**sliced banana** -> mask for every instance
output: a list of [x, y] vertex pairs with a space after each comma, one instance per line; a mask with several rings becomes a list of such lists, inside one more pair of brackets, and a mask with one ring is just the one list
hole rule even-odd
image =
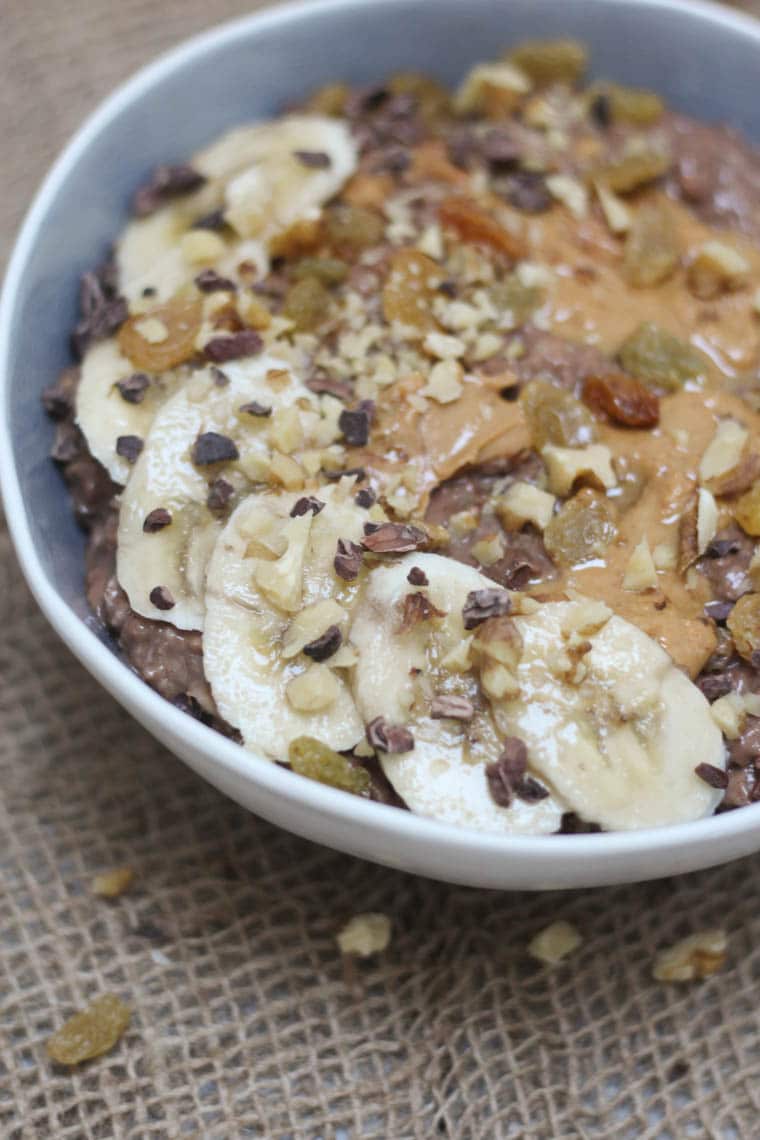
[[[226, 383], [220, 387], [214, 370], [198, 371], [157, 413], [122, 497], [118, 535], [117, 574], [133, 608], [141, 615], [170, 622], [181, 629], [203, 629], [205, 569], [222, 523], [206, 505], [211, 481], [222, 475], [237, 494], [271, 478], [270, 461], [274, 445], [285, 435], [294, 447], [319, 439], [327, 424], [320, 414], [320, 401], [277, 358], [263, 355], [225, 364]], [[232, 442], [238, 454], [227, 462], [201, 463], [192, 453], [198, 437], [212, 432]], [[159, 528], [145, 522], [158, 510], [168, 511], [171, 522]], [[158, 607], [150, 595], [157, 586], [169, 591], [171, 607], [160, 597]], [[298, 470], [297, 464], [288, 456], [283, 458]], [[244, 409], [257, 404], [253, 412]]]
[[[489, 793], [485, 765], [498, 759], [504, 745], [487, 704], [479, 698], [475, 673], [467, 666], [467, 647], [472, 638], [465, 630], [461, 613], [469, 592], [493, 587], [493, 583], [473, 568], [436, 554], [410, 554], [387, 566], [373, 568], [354, 618], [349, 641], [359, 657], [354, 673], [354, 697], [366, 723], [379, 716], [411, 729], [415, 742], [413, 750], [397, 755], [379, 754], [385, 774], [413, 812], [489, 832], [550, 834], [559, 828], [563, 807], [553, 796], [530, 804], [516, 797], [508, 808], [497, 805]], [[421, 591], [445, 617], [420, 622], [405, 632], [400, 631], [405, 597], [418, 591], [407, 580], [412, 566], [421, 569], [429, 582]], [[476, 712], [469, 723], [448, 719], [431, 719], [432, 697], [444, 694], [471, 698]]]
[[106, 469], [116, 483], [125, 485], [132, 469], [130, 463], [116, 452], [117, 438], [125, 436], [145, 437], [157, 410], [180, 383], [184, 373], [176, 370], [153, 378], [137, 403], [124, 398], [117, 387], [117, 383], [133, 375], [136, 369], [127, 358], [121, 354], [115, 339], [109, 339], [95, 344], [89, 349], [82, 363], [76, 401], [76, 416], [78, 424], [85, 436], [91, 453]]
[[299, 496], [291, 493], [253, 495], [243, 501], [230, 518], [215, 547], [208, 570], [204, 643], [205, 671], [222, 716], [241, 731], [246, 746], [279, 761], [287, 760], [289, 743], [298, 736], [313, 736], [337, 750], [349, 749], [364, 738], [364, 728], [342, 670], [355, 659], [344, 646], [323, 662], [312, 663], [300, 650], [335, 624], [345, 632], [360, 585], [337, 578], [333, 564], [338, 537], [355, 542], [361, 537], [368, 513], [353, 503], [352, 479], [345, 480], [319, 489], [316, 496], [325, 505], [316, 515], [309, 511], [292, 518], [290, 513]]
[[633, 625], [609, 611], [603, 604], [582, 599], [546, 604], [530, 615], [514, 617], [524, 645], [518, 670], [519, 696], [494, 702], [496, 721], [501, 731], [521, 737], [540, 776], [573, 811], [607, 829], [623, 830], [676, 823], [712, 814], [722, 795], [696, 776], [694, 768], [702, 762], [725, 768], [725, 752], [720, 732], [713, 722], [706, 699], [657, 643]]
[[238, 133], [235, 140], [238, 156], [246, 158], [245, 167], [241, 164], [225, 190], [226, 219], [242, 237], [258, 239], [265, 242], [298, 221], [316, 218], [322, 205], [336, 193], [356, 168], [357, 156], [356, 147], [346, 123], [333, 118], [299, 115], [283, 119], [273, 124], [263, 124]]

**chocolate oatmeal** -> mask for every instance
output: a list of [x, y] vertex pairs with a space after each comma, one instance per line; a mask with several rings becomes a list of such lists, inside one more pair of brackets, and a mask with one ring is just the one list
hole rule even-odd
[[75, 361], [43, 395], [57, 429], [53, 451], [87, 536], [87, 600], [141, 677], [177, 707], [299, 775], [452, 823], [505, 833], [582, 832], [664, 825], [754, 803], [760, 779], [760, 154], [728, 127], [709, 126], [670, 111], [656, 93], [601, 80], [585, 86], [586, 50], [579, 42], [525, 43], [471, 69], [453, 93], [421, 73], [401, 73], [367, 89], [331, 84], [272, 122], [236, 127], [193, 157], [174, 156], [133, 190], [133, 216], [105, 261], [82, 279], [80, 317], [70, 339]]

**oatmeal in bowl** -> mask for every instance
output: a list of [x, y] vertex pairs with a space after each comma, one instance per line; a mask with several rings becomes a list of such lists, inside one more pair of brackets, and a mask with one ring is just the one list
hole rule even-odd
[[88, 603], [135, 671], [167, 700], [259, 755], [304, 777], [441, 821], [503, 836], [628, 830], [688, 822], [754, 802], [760, 744], [760, 155], [735, 133], [673, 113], [656, 93], [610, 81], [585, 82], [586, 46], [565, 39], [525, 42], [471, 68], [453, 91], [421, 73], [401, 72], [370, 88], [330, 84], [270, 121], [238, 126], [183, 163], [163, 165], [133, 194], [133, 218], [103, 264], [84, 276], [72, 346], [77, 361], [45, 392], [45, 407], [58, 423], [54, 451], [87, 536]]

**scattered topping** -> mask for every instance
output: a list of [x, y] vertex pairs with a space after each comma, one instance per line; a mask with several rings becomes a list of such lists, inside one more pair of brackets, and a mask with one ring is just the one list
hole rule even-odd
[[291, 740], [288, 751], [288, 759], [291, 769], [298, 774], [327, 785], [360, 795], [368, 795], [370, 788], [370, 778], [366, 770], [313, 737], [303, 736]]
[[695, 769], [697, 776], [710, 786], [716, 789], [725, 789], [728, 785], [728, 774], [723, 770], [711, 764], [703, 762], [697, 765]]
[[604, 100], [607, 122], [599, 125], [606, 126], [612, 122], [629, 124], [637, 126], [647, 126], [656, 122], [661, 118], [665, 108], [662, 100], [656, 93], [643, 89], [633, 88], [606, 82], [602, 84], [596, 84], [588, 91], [592, 101], [592, 111], [599, 122], [599, 101]]
[[738, 599], [727, 619], [727, 627], [733, 638], [738, 653], [753, 664], [753, 656], [760, 648], [760, 594], [748, 593]]
[[749, 436], [748, 428], [732, 419], [720, 419], [715, 434], [702, 457], [699, 466], [699, 477], [702, 482], [706, 482], [734, 469], [740, 461]]
[[[427, 532], [416, 526], [396, 523], [365, 524], [365, 534], [361, 541], [361, 546], [364, 550], [376, 554], [403, 554], [424, 548], [428, 543], [428, 537]], [[371, 530], [367, 532], [367, 526], [372, 526]]]
[[174, 165], [160, 165], [154, 171], [149, 181], [138, 189], [134, 196], [132, 205], [134, 214], [138, 217], [145, 217], [155, 212], [164, 205], [175, 198], [189, 194], [197, 190], [205, 184], [206, 180], [204, 176], [187, 164], [176, 164]]
[[714, 538], [718, 528], [719, 514], [717, 505], [714, 497], [710, 491], [704, 488], [700, 488], [698, 494], [697, 517], [697, 553], [700, 555], [704, 554], [707, 548]]
[[116, 386], [122, 398], [128, 403], [136, 405], [141, 403], [144, 399], [151, 382], [149, 377], [143, 373], [135, 373], [119, 381], [117, 381]]
[[215, 513], [225, 511], [234, 493], [234, 486], [225, 478], [220, 476], [210, 483], [206, 504], [209, 510]]
[[93, 894], [110, 899], [117, 898], [127, 891], [136, 876], [134, 870], [128, 866], [121, 866], [94, 876], [91, 883], [91, 890]]
[[361, 488], [354, 497], [354, 503], [361, 508], [368, 509], [372, 507], [376, 501], [376, 495], [370, 488]]
[[344, 409], [339, 413], [338, 425], [348, 446], [364, 446], [368, 442], [375, 406], [372, 400], [362, 400], [355, 410]]
[[537, 960], [551, 966], [557, 965], [566, 957], [579, 948], [583, 941], [577, 929], [571, 924], [563, 920], [559, 920], [552, 923], [537, 934], [530, 942], [528, 948], [528, 954]]
[[439, 695], [434, 697], [431, 704], [430, 715], [432, 719], [452, 719], [466, 721], [472, 720], [474, 713], [474, 706], [472, 701], [466, 697], [455, 695]]
[[195, 354], [195, 341], [201, 327], [202, 315], [202, 300], [198, 297], [184, 297], [177, 295], [145, 316], [131, 316], [121, 327], [118, 334], [118, 344], [121, 351], [137, 368], [152, 373], [159, 373], [173, 368], [185, 362]]
[[553, 559], [563, 565], [575, 565], [603, 555], [605, 550], [617, 535], [613, 509], [607, 499], [588, 488], [584, 488], [561, 507], [560, 511], [551, 519], [544, 532], [543, 538], [547, 550]]
[[325, 503], [314, 496], [304, 496], [297, 500], [289, 512], [291, 518], [295, 517], [299, 517], [309, 512], [316, 516], [324, 509]]
[[498, 761], [486, 765], [486, 777], [490, 795], [496, 804], [503, 807], [509, 807], [512, 803], [516, 787], [521, 784], [525, 777], [527, 769], [527, 749], [524, 741], [517, 737], [506, 737], [503, 742], [503, 749]]
[[734, 515], [736, 520], [745, 532], [754, 537], [760, 536], [760, 481], [758, 481], [738, 500], [734, 507]]
[[339, 681], [327, 666], [320, 664], [314, 664], [288, 682], [285, 691], [288, 702], [292, 708], [300, 712], [316, 712], [330, 707], [335, 701], [339, 692]]
[[363, 556], [362, 547], [348, 540], [338, 539], [336, 554], [334, 558], [334, 568], [337, 575], [345, 581], [352, 581], [357, 578], [362, 566]]
[[[289, 660], [306, 651], [306, 647], [318, 641], [317, 656], [309, 653], [313, 660], [322, 661], [321, 651], [322, 644], [326, 637], [327, 645], [335, 639], [335, 635], [331, 632], [333, 627], [337, 628], [340, 634], [340, 627], [348, 615], [341, 605], [332, 598], [324, 598], [301, 609], [291, 620], [283, 637], [281, 652], [283, 659]], [[338, 652], [342, 638], [337, 641], [332, 653]]]
[[337, 943], [342, 954], [366, 958], [370, 957], [385, 950], [390, 943], [391, 933], [391, 921], [385, 914], [371, 912], [353, 917], [337, 934]]
[[634, 549], [627, 564], [623, 579], [623, 588], [630, 591], [639, 592], [657, 587], [657, 573], [648, 541], [645, 536]]
[[165, 611], [171, 610], [176, 604], [173, 596], [167, 587], [159, 585], [153, 588], [150, 593], [149, 597], [151, 604], [160, 610]]
[[416, 592], [405, 596], [402, 609], [402, 618], [398, 633], [404, 633], [414, 628], [420, 623], [445, 616], [445, 612], [437, 608], [424, 593]]
[[620, 372], [616, 372], [601, 376], [588, 376], [583, 385], [583, 401], [595, 411], [604, 413], [616, 424], [627, 427], [638, 428], [648, 428], [656, 426], [659, 421], [659, 399], [653, 392], [632, 376]]
[[585, 406], [569, 392], [545, 380], [534, 380], [525, 386], [520, 394], [520, 402], [529, 425], [533, 446], [540, 451], [547, 443], [563, 447], [580, 447], [593, 442], [596, 435], [596, 426], [593, 417]]
[[337, 625], [330, 625], [320, 636], [303, 647], [303, 653], [316, 662], [323, 662], [335, 654], [342, 644], [342, 633]]
[[119, 330], [129, 315], [127, 300], [118, 294], [116, 269], [113, 261], [109, 260], [95, 270], [84, 273], [81, 278], [79, 299], [80, 317], [71, 336], [71, 346], [75, 357], [80, 360], [92, 343], [109, 337]]
[[518, 529], [526, 523], [530, 523], [542, 532], [547, 527], [553, 515], [556, 500], [555, 496], [531, 484], [517, 481], [510, 486], [503, 495], [498, 498], [495, 505], [496, 512], [506, 530]]
[[442, 273], [437, 263], [419, 251], [403, 248], [393, 252], [390, 257], [389, 270], [382, 293], [383, 313], [386, 321], [390, 324], [396, 323], [422, 331], [434, 330], [436, 326], [432, 311], [432, 304], [436, 289], [442, 279]]
[[192, 461], [197, 466], [206, 466], [221, 462], [228, 462], [239, 458], [239, 451], [234, 441], [230, 438], [214, 431], [200, 433], [194, 442], [191, 452]]
[[137, 459], [142, 451], [144, 446], [144, 441], [139, 437], [135, 435], [125, 435], [117, 437], [115, 448], [117, 455], [125, 459], [130, 463], [134, 463]]
[[107, 993], [95, 999], [82, 1011], [74, 1015], [48, 1039], [46, 1046], [48, 1054], [54, 1062], [66, 1065], [76, 1065], [109, 1052], [117, 1043], [129, 1025], [131, 1011], [115, 994]]
[[295, 150], [293, 153], [295, 158], [305, 167], [313, 169], [328, 169], [331, 165], [331, 159], [328, 153], [320, 151]]
[[235, 282], [218, 274], [213, 268], [206, 268], [199, 273], [195, 278], [195, 285], [202, 293], [211, 293], [221, 291], [236, 291], [237, 287]]
[[413, 735], [405, 726], [389, 724], [385, 718], [381, 716], [371, 721], [367, 726], [366, 733], [368, 742], [375, 751], [387, 754], [402, 754], [413, 750], [415, 744]]
[[407, 576], [407, 581], [414, 586], [420, 587], [429, 585], [429, 582], [427, 576], [421, 568], [414, 566], [410, 570]]
[[509, 614], [511, 607], [511, 599], [508, 591], [496, 587], [477, 590], [469, 592], [461, 614], [465, 630], [472, 630], [491, 618], [503, 616]]
[[439, 218], [442, 226], [454, 231], [462, 241], [484, 245], [504, 255], [511, 261], [518, 261], [526, 255], [526, 247], [522, 238], [507, 230], [473, 201], [466, 197], [454, 196], [444, 199], [439, 208]]
[[656, 980], [666, 982], [680, 982], [704, 979], [717, 972], [725, 962], [727, 945], [727, 938], [723, 930], [708, 930], [688, 936], [672, 946], [658, 953], [653, 964], [653, 976]]
[[155, 533], [170, 525], [172, 521], [172, 517], [169, 511], [164, 508], [154, 508], [145, 518], [143, 524], [143, 531], [146, 533]]
[[567, 496], [578, 482], [607, 491], [618, 483], [612, 465], [612, 453], [606, 445], [592, 444], [582, 448], [566, 448], [548, 444], [540, 452], [546, 464], [550, 490], [561, 497]]
[[569, 175], [555, 174], [547, 177], [545, 184], [551, 196], [564, 205], [574, 217], [580, 220], [586, 218], [588, 211], [588, 192], [586, 187], [576, 179]]
[[506, 192], [506, 198], [509, 204], [516, 209], [529, 214], [538, 214], [543, 213], [550, 209], [553, 203], [553, 196], [548, 187], [546, 177], [538, 172], [525, 170], [516, 172], [510, 177]]
[[[181, 237], [180, 245], [184, 261], [190, 266], [209, 265], [223, 256], [227, 249], [225, 242], [218, 234], [203, 228], [190, 230]], [[196, 278], [196, 286], [204, 292], [214, 291], [213, 285], [211, 289], [205, 289], [203, 276], [199, 275], [201, 279]], [[228, 280], [221, 288], [234, 291], [236, 285]]]
[[566, 39], [525, 41], [509, 53], [508, 59], [537, 86], [542, 87], [557, 83], [573, 86], [582, 78], [588, 63], [588, 51], [585, 45], [579, 41], [568, 38]]
[[218, 364], [257, 354], [264, 347], [260, 334], [250, 328], [226, 336], [212, 337], [206, 344], [203, 351], [206, 359]]
[[444, 405], [456, 401], [461, 395], [463, 391], [463, 371], [461, 365], [455, 360], [449, 359], [440, 361], [434, 365], [429, 374], [427, 383], [420, 391], [420, 395], [429, 397]]
[[613, 192], [625, 194], [632, 192], [664, 176], [671, 167], [671, 156], [665, 151], [653, 147], [636, 149], [618, 159], [602, 165], [595, 173], [595, 178]]
[[283, 306], [283, 315], [294, 323], [297, 330], [301, 332], [315, 331], [325, 321], [331, 301], [330, 294], [320, 278], [312, 275], [295, 281], [286, 294]]
[[663, 199], [641, 206], [635, 215], [626, 240], [622, 268], [626, 280], [635, 288], [650, 288], [669, 278], [679, 265], [680, 249], [671, 209]]
[[687, 277], [690, 290], [697, 297], [704, 300], [711, 299], [725, 292], [735, 291], [746, 284], [751, 268], [747, 260], [733, 247], [720, 240], [706, 242], [696, 254], [689, 267]]

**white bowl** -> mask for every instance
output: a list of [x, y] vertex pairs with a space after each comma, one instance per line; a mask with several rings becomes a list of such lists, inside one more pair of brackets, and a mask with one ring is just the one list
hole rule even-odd
[[296, 96], [335, 77], [366, 83], [398, 69], [427, 69], [452, 84], [471, 62], [491, 56], [497, 47], [531, 36], [575, 34], [591, 45], [594, 72], [658, 89], [678, 108], [707, 119], [729, 121], [760, 141], [760, 109], [756, 89], [760, 51], [760, 23], [710, 4], [654, 0], [396, 0], [329, 0], [281, 7], [227, 25], [192, 40], [145, 68], [101, 105], [71, 141], [47, 177], [30, 210], [14, 249], [0, 305], [0, 476], [8, 521], [25, 576], [49, 622], [94, 677], [162, 743], [211, 783], [259, 815], [312, 840], [396, 868], [473, 886], [535, 889], [589, 886], [659, 877], [720, 863], [760, 848], [760, 804], [691, 824], [627, 833], [512, 838], [457, 828], [364, 800], [296, 776], [248, 752], [185, 715], [158, 696], [126, 666], [88, 612], [83, 589], [83, 540], [74, 523], [64, 487], [47, 456], [52, 434], [40, 408], [39, 394], [67, 361], [67, 332], [75, 315], [78, 273], [97, 261], [124, 223], [129, 193], [155, 163], [184, 157], [231, 124], [273, 113]]

